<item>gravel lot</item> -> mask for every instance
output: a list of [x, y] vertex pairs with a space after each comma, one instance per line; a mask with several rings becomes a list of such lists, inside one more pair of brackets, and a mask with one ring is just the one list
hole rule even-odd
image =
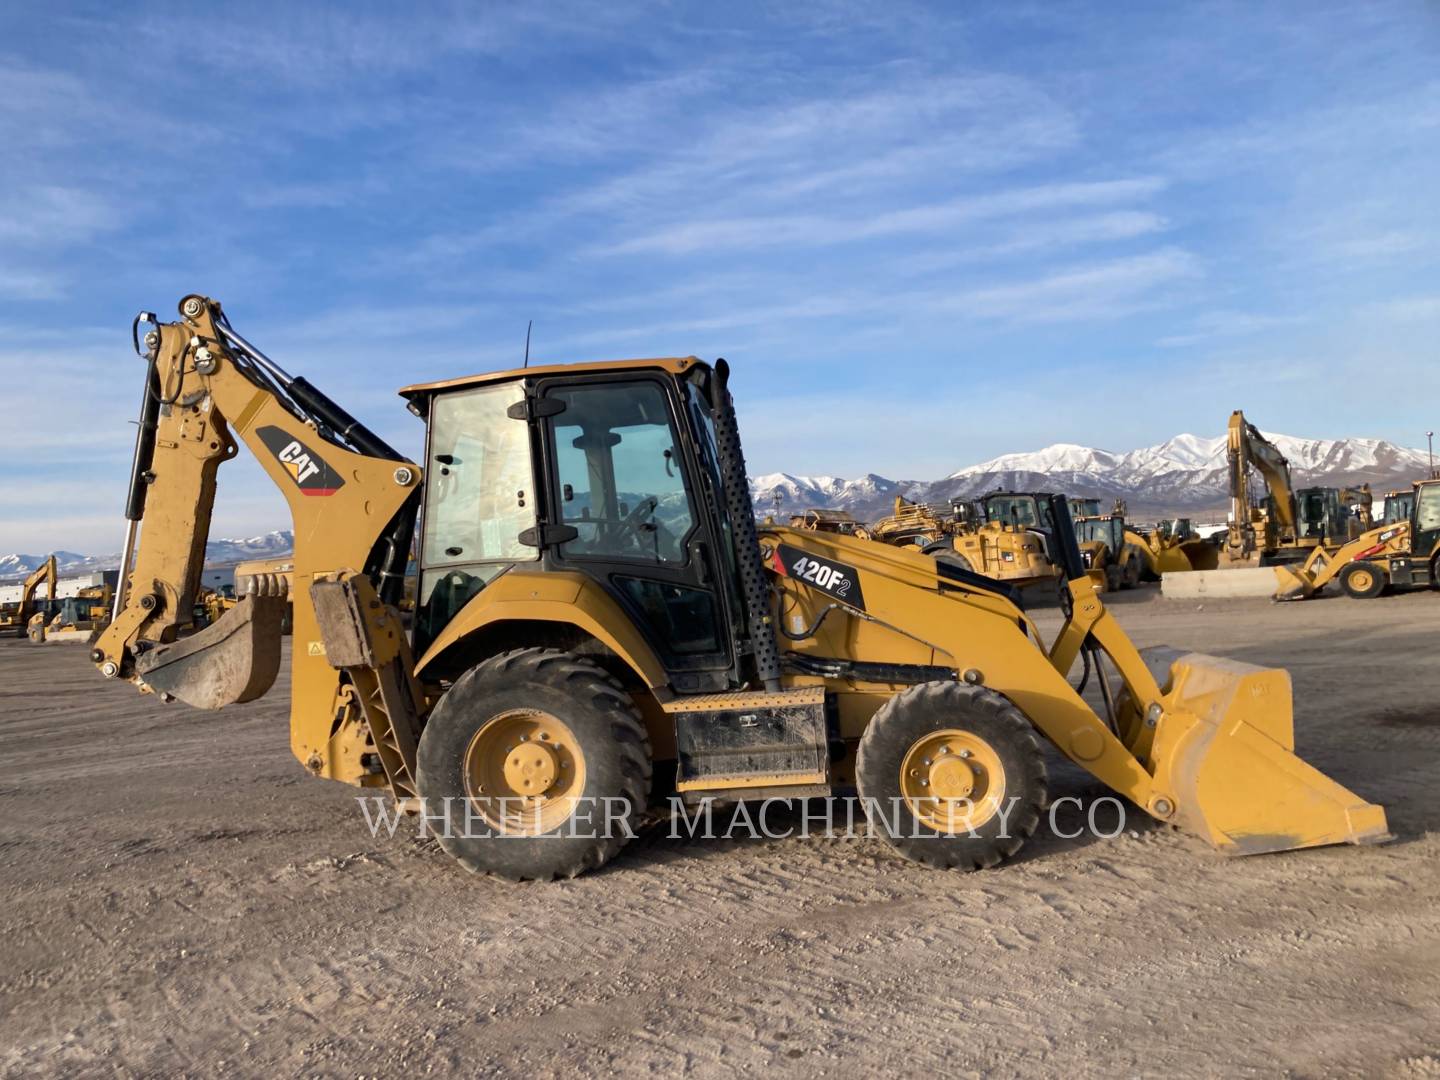
[[[0, 1074], [219, 1072], [350, 1076], [452, 1070], [556, 1076], [582, 1072], [871, 1074], [1150, 1073], [1440, 1076], [1440, 663], [1435, 646], [1440, 597], [1426, 593], [1360, 602], [1337, 597], [1281, 607], [1262, 601], [1165, 602], [1151, 589], [1121, 596], [1115, 610], [1139, 645], [1170, 643], [1291, 669], [1301, 755], [1389, 810], [1393, 843], [1227, 860], [1182, 835], [1140, 821], [1114, 840], [1037, 838], [1015, 864], [973, 875], [941, 873], [901, 861], [876, 840], [674, 841], [658, 826], [602, 872], [566, 883], [518, 886], [464, 874], [430, 841], [369, 835], [349, 788], [309, 779], [287, 751], [285, 680], [262, 702], [205, 715], [100, 680], [79, 647], [0, 641], [0, 942]], [[1100, 796], [1104, 790], [1057, 760], [1052, 795]]]

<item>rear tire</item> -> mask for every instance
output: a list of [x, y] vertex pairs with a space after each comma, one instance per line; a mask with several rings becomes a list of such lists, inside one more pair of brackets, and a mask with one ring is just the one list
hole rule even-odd
[[1340, 573], [1340, 581], [1342, 588], [1347, 595], [1357, 599], [1367, 599], [1379, 596], [1388, 584], [1388, 577], [1378, 564], [1363, 560], [1358, 560], [1347, 565]]
[[992, 867], [1016, 853], [1034, 832], [1046, 802], [1046, 768], [1040, 742], [1029, 720], [1007, 699], [994, 691], [964, 683], [934, 682], [916, 685], [894, 696], [875, 714], [859, 743], [855, 779], [867, 813], [878, 813], [877, 832], [902, 855], [936, 868], [978, 869]]
[[1122, 573], [1119, 567], [1112, 563], [1105, 567], [1106, 591], [1111, 593], [1119, 591], [1124, 585]]
[[468, 869], [517, 880], [567, 878], [602, 865], [632, 838], [636, 818], [646, 805], [652, 769], [648, 736], [637, 707], [617, 681], [590, 662], [559, 650], [532, 648], [500, 653], [471, 669], [448, 690], [425, 727], [417, 752], [417, 786], [439, 845]]
[[952, 543], [945, 541], [937, 541], [923, 548], [923, 553], [933, 556], [939, 562], [967, 572], [975, 572], [974, 567], [966, 556], [955, 550]]

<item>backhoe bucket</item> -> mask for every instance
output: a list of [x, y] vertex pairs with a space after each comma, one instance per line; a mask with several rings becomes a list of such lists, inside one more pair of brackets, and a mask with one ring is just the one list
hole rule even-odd
[[1145, 650], [1146, 665], [1162, 668], [1163, 709], [1150, 749], [1156, 788], [1174, 793], [1173, 807], [1149, 806], [1150, 811], [1201, 837], [1225, 854], [1245, 855], [1343, 843], [1377, 843], [1390, 838], [1384, 808], [1367, 802], [1294, 755], [1291, 688], [1288, 672], [1195, 653], [1161, 648]]
[[214, 623], [189, 636], [140, 654], [135, 661], [136, 672], [147, 686], [197, 708], [214, 709], [259, 698], [271, 687], [279, 670], [281, 646], [281, 626], [287, 602], [283, 596], [246, 596]]

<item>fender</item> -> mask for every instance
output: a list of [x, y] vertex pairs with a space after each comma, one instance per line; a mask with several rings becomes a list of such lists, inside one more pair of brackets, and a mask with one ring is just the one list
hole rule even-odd
[[416, 675], [423, 679], [427, 666], [464, 638], [493, 625], [514, 621], [539, 621], [573, 625], [601, 641], [631, 667], [651, 690], [663, 693], [670, 681], [662, 664], [636, 627], [634, 620], [600, 585], [584, 574], [571, 571], [535, 571], [515, 567], [491, 581], [456, 614], [416, 664]]

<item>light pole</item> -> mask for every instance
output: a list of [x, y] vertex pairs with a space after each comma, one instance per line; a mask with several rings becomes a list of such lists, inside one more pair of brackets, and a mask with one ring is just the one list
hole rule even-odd
[[1429, 464], [1430, 479], [1437, 479], [1434, 463], [1433, 448], [1433, 430], [1426, 430]]

